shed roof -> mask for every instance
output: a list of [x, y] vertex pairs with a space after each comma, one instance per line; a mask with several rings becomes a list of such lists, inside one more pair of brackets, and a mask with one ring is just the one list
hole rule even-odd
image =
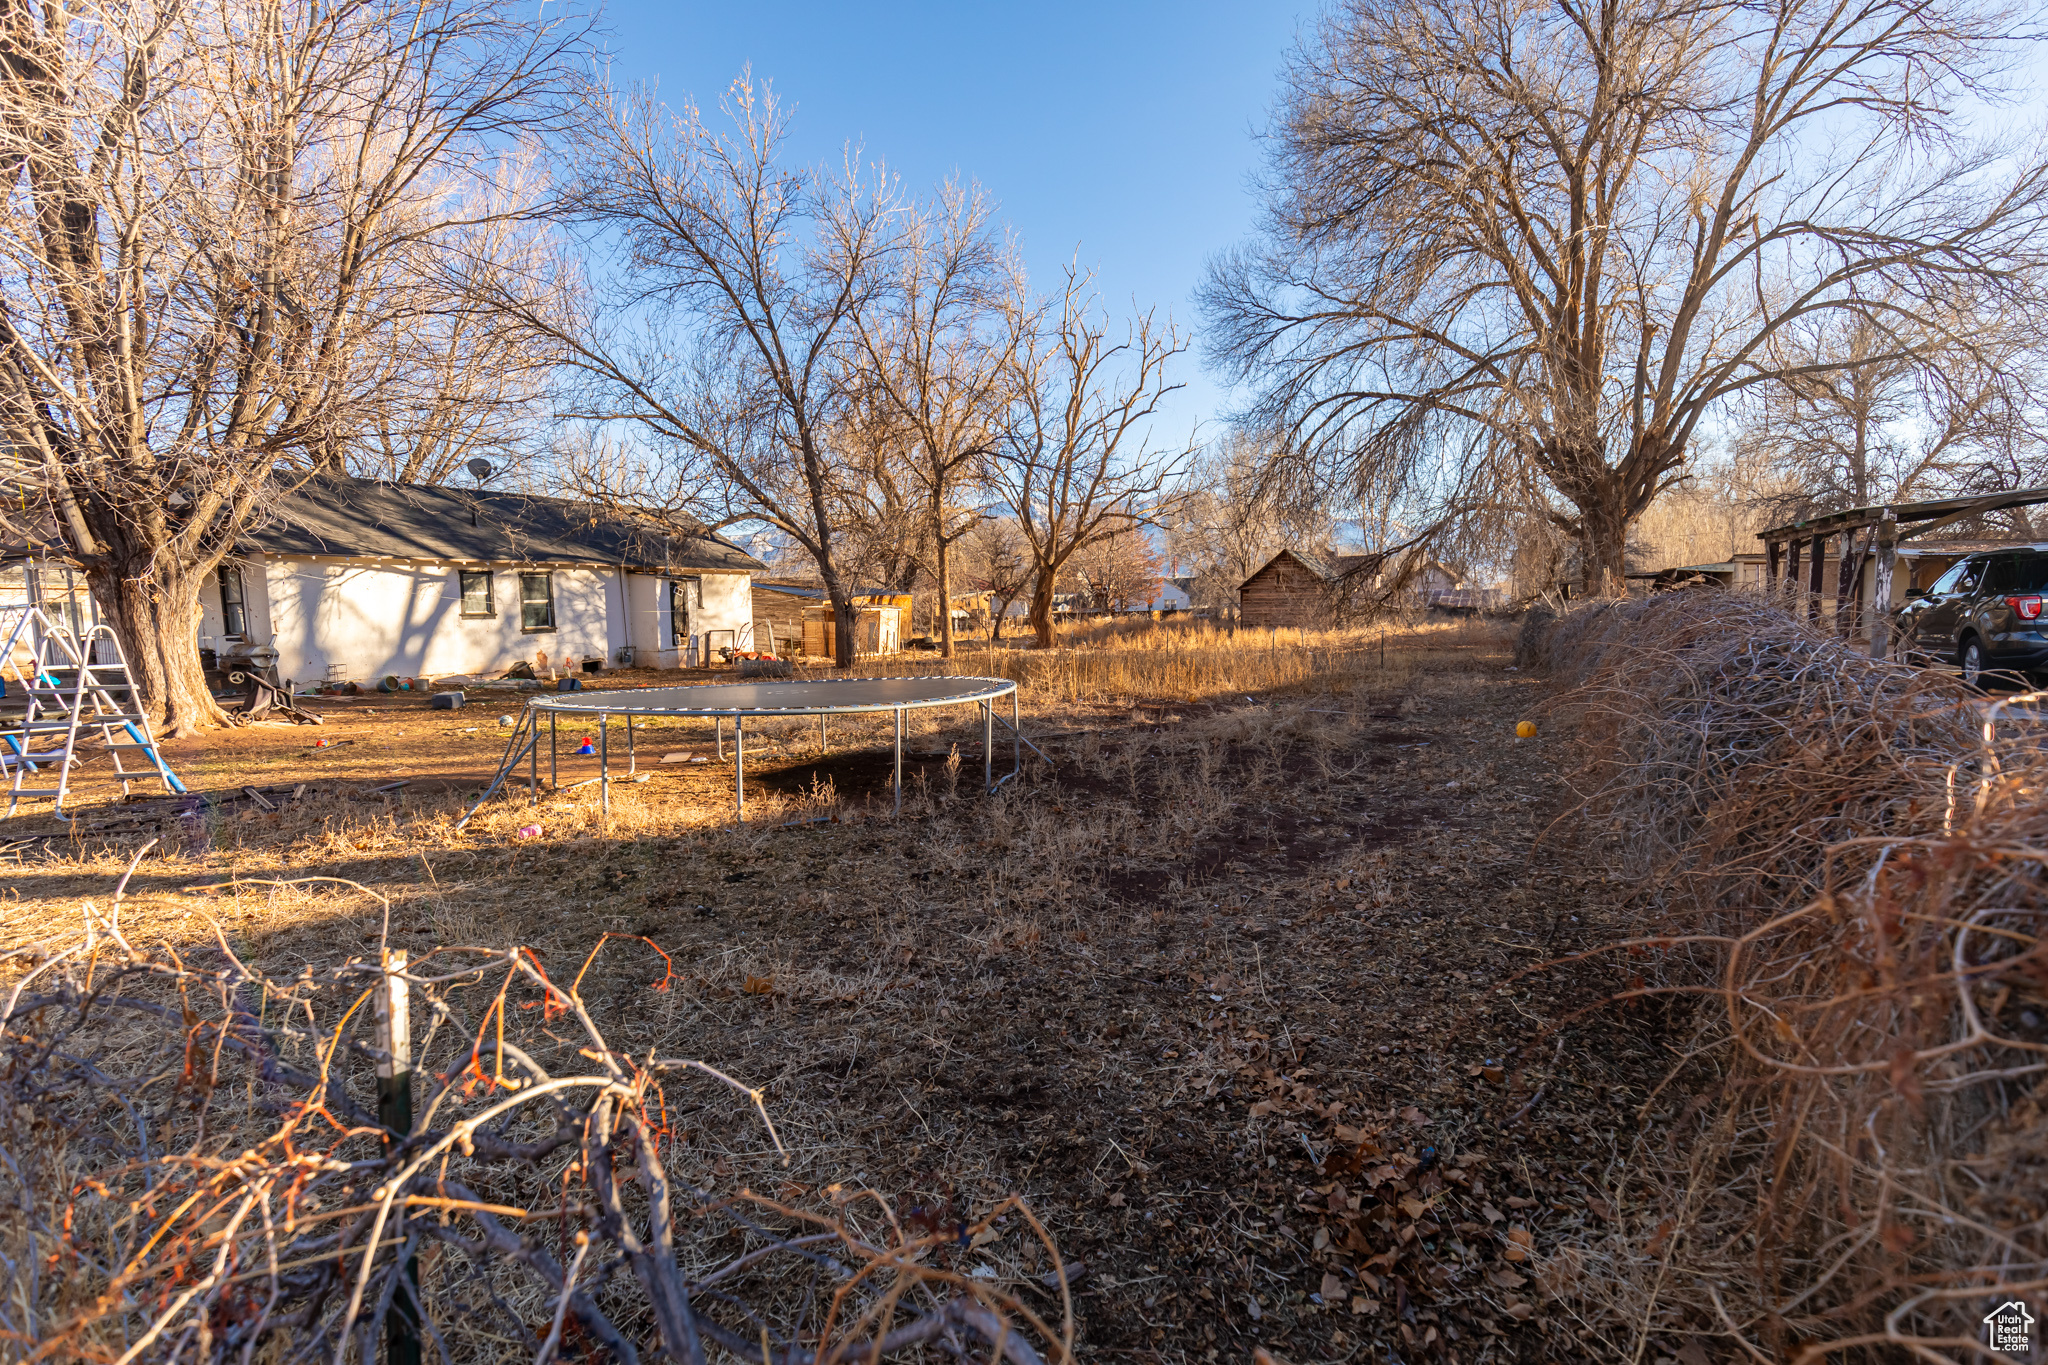
[[282, 555], [373, 557], [488, 563], [552, 563], [671, 570], [759, 572], [766, 566], [735, 544], [711, 533], [674, 534], [587, 503], [515, 493], [403, 484], [323, 474], [284, 498], [273, 515], [244, 534], [244, 548]]
[[1310, 551], [1289, 547], [1278, 552], [1244, 581], [1249, 582], [1284, 557], [1291, 558], [1321, 579], [1333, 582], [1350, 575], [1376, 566], [1384, 557], [1376, 553], [1323, 556]]
[[[1901, 525], [1917, 523], [1945, 524], [1980, 513], [2048, 503], [2048, 487], [2035, 487], [1922, 501], [1873, 504], [1807, 518], [1756, 533], [1767, 543], [1854, 530], [1878, 523], [1888, 507]], [[1919, 534], [1935, 529], [1936, 525], [1924, 525], [1906, 535]]]

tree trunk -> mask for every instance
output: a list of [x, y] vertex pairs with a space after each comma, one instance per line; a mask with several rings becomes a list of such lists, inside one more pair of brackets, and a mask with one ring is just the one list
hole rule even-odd
[[1051, 575], [1042, 574], [1032, 589], [1028, 614], [1028, 619], [1036, 637], [1038, 647], [1042, 649], [1055, 648], [1055, 635], [1053, 621], [1053, 580]]
[[1626, 544], [1631, 518], [1620, 489], [1616, 487], [1576, 501], [1579, 511], [1579, 535], [1585, 592], [1588, 596], [1619, 597], [1626, 595]]
[[834, 617], [833, 655], [835, 667], [850, 668], [854, 665], [856, 646], [857, 610], [840, 582], [837, 572], [829, 567], [820, 569]]
[[197, 649], [201, 615], [197, 592], [206, 575], [176, 564], [172, 557], [144, 554], [133, 564], [106, 559], [88, 569], [88, 582], [103, 619], [114, 629], [127, 662], [138, 703], [158, 738], [187, 737], [205, 729], [233, 723], [214, 701], [207, 686]]
[[946, 659], [953, 659], [955, 652], [955, 637], [950, 598], [950, 544], [942, 538], [938, 542], [936, 553], [936, 573], [940, 620], [941, 656]]

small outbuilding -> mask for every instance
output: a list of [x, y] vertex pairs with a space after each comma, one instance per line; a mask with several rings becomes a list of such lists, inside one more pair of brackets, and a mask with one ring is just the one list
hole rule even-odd
[[1333, 626], [1359, 604], [1381, 598], [1412, 606], [1428, 606], [1444, 600], [1466, 606], [1464, 581], [1457, 573], [1433, 558], [1397, 558], [1390, 571], [1386, 554], [1368, 553], [1327, 556], [1291, 547], [1281, 550], [1242, 583], [1239, 593], [1241, 623], [1252, 627], [1318, 629]]
[[1328, 627], [1339, 613], [1348, 587], [1363, 587], [1375, 576], [1384, 556], [1373, 554], [1326, 556], [1291, 547], [1278, 552], [1244, 581], [1239, 590], [1241, 624], [1252, 627], [1319, 629]]

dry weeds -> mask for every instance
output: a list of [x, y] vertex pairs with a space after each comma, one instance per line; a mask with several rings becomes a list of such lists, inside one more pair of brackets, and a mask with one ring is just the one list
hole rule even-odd
[[[1528, 977], [1529, 962], [1620, 931], [1601, 917], [1613, 891], [1597, 858], [1565, 842], [1537, 843], [1559, 797], [1543, 744], [1510, 738], [1536, 697], [1494, 628], [1470, 626], [1379, 639], [1362, 635], [1244, 648], [1194, 630], [1111, 648], [998, 652], [999, 667], [1064, 669], [1054, 691], [1026, 684], [1027, 728], [1057, 760], [984, 800], [972, 728], [934, 718], [920, 731], [905, 818], [887, 817], [886, 756], [835, 720], [827, 759], [804, 722], [764, 735], [749, 828], [729, 827], [729, 765], [657, 765], [649, 783], [616, 785], [608, 814], [590, 787], [490, 803], [462, 836], [452, 830], [463, 793], [490, 767], [492, 745], [457, 734], [375, 746], [423, 713], [385, 710], [325, 727], [360, 743], [325, 758], [251, 730], [184, 764], [207, 787], [328, 772], [300, 805], [178, 823], [137, 870], [122, 911], [130, 942], [216, 952], [210, 919], [238, 959], [271, 976], [339, 973], [378, 949], [383, 920], [366, 902], [252, 880], [342, 876], [390, 899], [390, 942], [419, 956], [447, 943], [519, 946], [558, 981], [604, 932], [646, 935], [676, 963], [670, 990], [618, 972], [581, 990], [591, 1017], [620, 1054], [705, 1059], [762, 1090], [792, 1158], [701, 1103], [681, 1161], [704, 1190], [869, 1187], [903, 1210], [971, 1212], [1027, 1195], [1061, 1249], [1089, 1265], [1076, 1308], [1081, 1353], [1205, 1361], [1265, 1343], [1296, 1358], [1550, 1359], [1607, 1352], [1567, 1304], [1533, 1297], [1534, 1267], [1598, 1215], [1576, 1168], [1625, 1144], [1621, 1114], [1645, 1100], [1651, 1077], [1624, 1047], [1518, 1048], [1618, 982], [1601, 967]], [[83, 899], [102, 901], [139, 840], [121, 836], [22, 850], [8, 947], [73, 934]], [[1014, 1235], [974, 1249], [978, 1279], [1020, 1294], [1048, 1263]], [[1222, 652], [1210, 675], [1162, 695], [1146, 693], [1149, 658]], [[349, 797], [414, 762], [447, 775], [371, 803]], [[638, 755], [710, 750], [708, 727], [643, 734]], [[1507, 1091], [1501, 1063], [1514, 1063], [1542, 1095]]]
[[2040, 931], [2048, 906], [2048, 764], [2035, 705], [2025, 698], [1986, 703], [1948, 678], [1870, 660], [1755, 597], [1699, 592], [1578, 609], [1552, 625], [1542, 647], [1572, 681], [1588, 804], [1629, 849], [1648, 929], [1607, 949], [1634, 974], [1620, 1001], [1697, 1000], [1680, 1058], [1658, 1090], [1650, 1131], [1603, 1180], [1619, 1220], [1552, 1261], [1553, 1288], [1605, 1300], [1635, 1353], [1706, 1347], [1756, 1360], [1985, 1358], [1982, 1317], [2007, 1299], [2038, 1299], [2048, 1280], [2048, 1127], [2039, 1084], [2048, 1067], [2048, 941]]

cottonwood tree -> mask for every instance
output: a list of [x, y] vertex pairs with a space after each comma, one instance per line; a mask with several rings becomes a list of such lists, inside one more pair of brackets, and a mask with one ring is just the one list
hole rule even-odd
[[9, 191], [0, 221], [10, 279], [0, 297], [0, 417], [9, 443], [41, 469], [42, 494], [128, 657], [142, 707], [173, 736], [226, 720], [205, 687], [197, 650], [200, 588], [277, 486], [279, 465], [327, 460], [375, 418], [385, 378], [403, 367], [417, 314], [411, 286], [454, 230], [472, 224], [465, 186], [488, 178], [517, 138], [544, 128], [583, 30], [484, 3], [278, 0], [161, 4], [106, 0], [62, 7], [10, 6], [0, 18], [0, 161]]
[[867, 381], [864, 351], [848, 348], [849, 402], [828, 444], [841, 458], [832, 496], [833, 519], [841, 529], [838, 556], [847, 579], [880, 592], [911, 593], [929, 556], [932, 527], [918, 494], [916, 437], [899, 419], [892, 402]]
[[837, 663], [851, 665], [855, 640], [852, 578], [842, 556], [847, 537], [840, 483], [848, 459], [833, 443], [849, 417], [848, 367], [857, 350], [853, 321], [879, 286], [901, 228], [890, 182], [850, 160], [838, 175], [782, 164], [787, 118], [774, 96], [742, 77], [722, 103], [731, 131], [712, 130], [693, 105], [671, 110], [646, 92], [622, 96], [602, 87], [590, 92], [584, 120], [566, 145], [560, 211], [587, 231], [594, 283], [569, 301], [506, 290], [499, 298], [504, 314], [555, 345], [560, 362], [585, 380], [567, 406], [575, 419], [632, 425], [642, 436], [634, 486], [602, 490], [610, 501], [698, 505], [710, 523], [749, 518], [789, 536], [813, 561], [835, 611]]
[[2041, 482], [2044, 421], [2034, 320], [2003, 320], [1972, 310], [1954, 321], [1901, 338], [1890, 323], [1864, 316], [1833, 317], [1786, 330], [1772, 341], [1779, 381], [1754, 391], [1743, 406], [1737, 444], [1740, 460], [1777, 478], [1780, 486], [1761, 502], [1766, 524], [1883, 501], [1932, 498]]
[[1039, 648], [1052, 648], [1054, 593], [1075, 553], [1098, 540], [1170, 518], [1177, 496], [1172, 486], [1192, 456], [1192, 446], [1154, 443], [1151, 425], [1163, 398], [1181, 386], [1168, 380], [1168, 366], [1186, 347], [1170, 324], [1162, 327], [1148, 311], [1117, 330], [1094, 302], [1087, 277], [1070, 267], [1058, 294], [1018, 317], [1019, 336], [1007, 354], [1012, 407], [989, 468], [996, 500], [1009, 509], [1030, 553], [1032, 578], [1028, 614]]
[[855, 381], [883, 421], [900, 432], [901, 477], [913, 494], [920, 543], [939, 599], [941, 653], [949, 659], [955, 654], [951, 608], [954, 546], [987, 515], [973, 493], [982, 485], [1008, 403], [1011, 353], [1020, 334], [1012, 315], [1022, 309], [1023, 275], [996, 222], [992, 205], [977, 187], [948, 183], [930, 205], [919, 206], [909, 221], [890, 279], [859, 319], [863, 356]]
[[1808, 379], [1880, 358], [1837, 354], [1790, 361], [1776, 341], [1787, 328], [1868, 316], [1894, 346], [1945, 332], [1958, 296], [1998, 309], [2031, 297], [2041, 262], [2045, 161], [2037, 138], [1967, 138], [1953, 110], [1965, 101], [1995, 107], [2030, 10], [1981, 0], [1879, 0], [1821, 7], [1790, 0], [1607, 0], [1346, 0], [1286, 72], [1260, 241], [1220, 262], [1203, 295], [1219, 359], [1232, 375], [1259, 385], [1261, 411], [1365, 488], [1441, 508], [1527, 471], [1554, 500], [1550, 515], [1579, 542], [1589, 585], [1620, 592], [1628, 525], [1683, 473], [1691, 446], [1734, 396], [1796, 375]]

